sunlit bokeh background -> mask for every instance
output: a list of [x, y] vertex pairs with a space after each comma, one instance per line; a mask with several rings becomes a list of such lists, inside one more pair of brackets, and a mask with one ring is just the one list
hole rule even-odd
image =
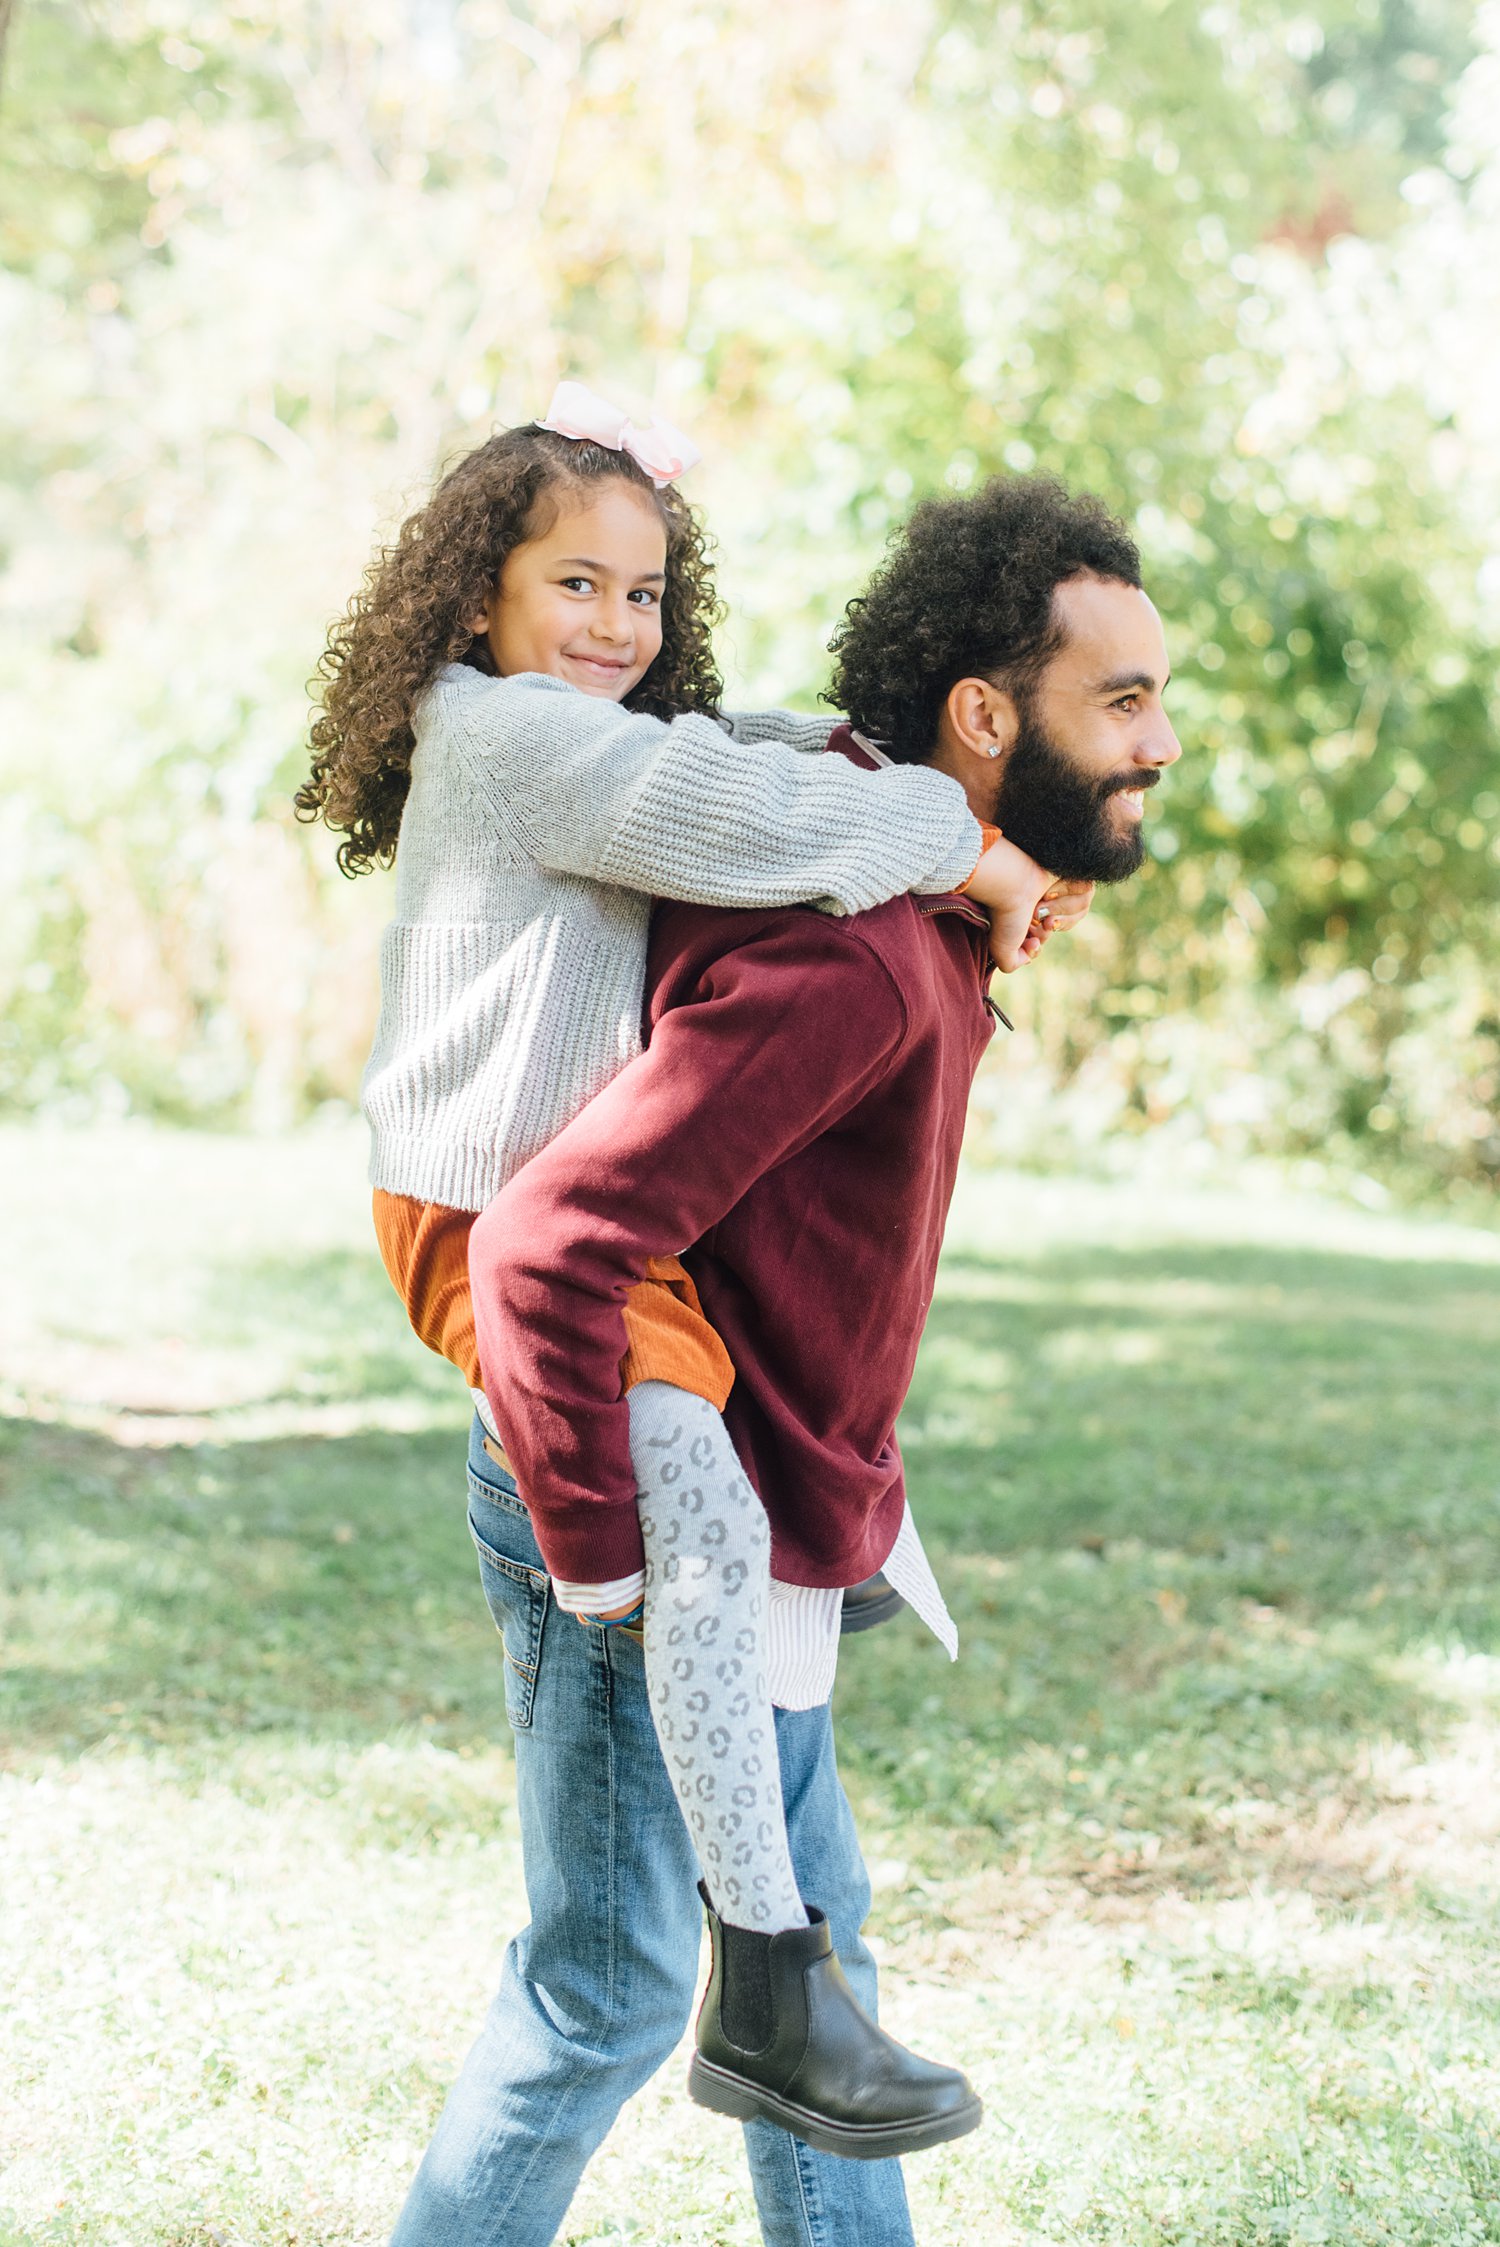
[[1013, 1001], [1023, 1029], [990, 1105], [1008, 1151], [1081, 1152], [1145, 1132], [1177, 1160], [1268, 1153], [1347, 1179], [1475, 1197], [1499, 1172], [1500, 766], [1493, 714], [1500, 596], [1500, 9], [1452, 0], [1022, 0], [996, 7], [963, 0], [575, 0], [20, 0], [8, 10], [0, 139], [0, 382], [1, 1097], [16, 1110], [282, 1125], [357, 1096], [387, 882], [342, 883], [328, 837], [293, 823], [310, 676], [327, 621], [438, 465], [500, 423], [533, 417], [563, 374], [688, 425], [707, 455], [690, 484], [720, 541], [734, 697], [808, 702], [823, 685], [828, 628], [916, 494], [1038, 464], [1102, 491], [1138, 525], [1177, 664], [1175, 717], [1191, 755], [1156, 801], [1150, 874]]

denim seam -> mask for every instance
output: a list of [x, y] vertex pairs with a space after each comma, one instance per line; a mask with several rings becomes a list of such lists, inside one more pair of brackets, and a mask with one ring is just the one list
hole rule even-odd
[[828, 2236], [823, 2220], [822, 2195], [817, 2189], [817, 2182], [809, 2151], [800, 2141], [793, 2140], [794, 2172], [797, 2179], [799, 2200], [806, 2227], [808, 2247], [825, 2247]]
[[[527, 2162], [508, 2200], [495, 2213], [501, 2225], [507, 2221], [516, 2208], [538, 2162], [547, 2150], [555, 2126], [582, 2087], [581, 2082], [574, 2081], [560, 2094], [547, 2121], [546, 2127], [536, 2136], [531, 2160]], [[497, 2247], [504, 2247], [504, 2230], [497, 2228], [493, 2235]]]
[[487, 1567], [528, 1596], [528, 1650], [534, 1658], [529, 1664], [515, 1657], [506, 1640], [504, 1626], [491, 1614], [501, 1640], [503, 1660], [517, 1676], [520, 1686], [518, 1705], [512, 1710], [507, 1694], [507, 1713], [514, 1730], [525, 1731], [531, 1727], [549, 1590], [548, 1580], [544, 1573], [512, 1560], [489, 1545], [479, 1531], [470, 1512], [467, 1525], [480, 1562], [481, 1572]]
[[501, 1554], [488, 1544], [475, 1526], [470, 1516], [470, 1532], [474, 1543], [485, 1560], [505, 1575], [514, 1579], [535, 1592], [544, 1592], [549, 1581], [545, 1572], [532, 1569]]
[[530, 1521], [529, 1511], [518, 1493], [491, 1483], [478, 1476], [470, 1466], [467, 1471], [469, 1495], [480, 1497], [484, 1502], [513, 1517]]
[[597, 1635], [605, 1725], [608, 1773], [608, 1904], [606, 1922], [609, 1932], [608, 2016], [613, 2022], [618, 2002], [618, 1947], [616, 1939], [616, 1902], [618, 1863], [617, 1786], [617, 1763], [613, 1721], [614, 1698], [613, 1653], [611, 1633], [601, 1630]]
[[[523, 2200], [537, 2167], [544, 2159], [566, 2114], [586, 2087], [585, 2078], [577, 2078], [560, 2091], [542, 2131], [535, 2138], [531, 2157], [503, 2206], [485, 2212], [494, 2228], [490, 2235], [499, 2247], [510, 2219]], [[613, 1939], [613, 1906], [617, 1883], [616, 1752], [610, 1721], [610, 1703], [606, 1681], [604, 1714], [610, 1813], [608, 1823], [610, 1926]], [[469, 1489], [509, 1514], [530, 1519], [523, 1502], [477, 1475], [469, 1466]], [[510, 1579], [525, 1584], [535, 1597], [539, 1572], [525, 1568], [488, 1548], [469, 1518], [475, 1545]], [[612, 1938], [608, 1973], [606, 2021], [613, 2024], [617, 2001], [618, 1961]], [[599, 1647], [607, 1680], [608, 1655], [604, 1645], [610, 1634], [600, 1631], [587, 1634]], [[544, 1618], [550, 1591], [543, 1575], [539, 1604]], [[539, 1631], [536, 1640], [538, 1671], [542, 1645]]]
[[[495, 2212], [502, 2225], [517, 2207], [535, 2169], [547, 2150], [558, 2125], [585, 2085], [584, 2078], [574, 2078], [559, 2095], [543, 2128], [536, 2136], [531, 2157], [504, 2206]], [[606, 1921], [613, 1932], [613, 1902], [615, 1879], [615, 1754], [611, 1725], [605, 1721], [611, 1814], [608, 1823], [609, 1847], [609, 1888], [611, 1908]], [[615, 2015], [615, 1958], [612, 1942], [606, 2022], [612, 2025]], [[494, 2235], [498, 2247], [504, 2238], [503, 2230], [497, 2229]], [[608, 1695], [606, 1690], [605, 1716], [609, 1715]]]

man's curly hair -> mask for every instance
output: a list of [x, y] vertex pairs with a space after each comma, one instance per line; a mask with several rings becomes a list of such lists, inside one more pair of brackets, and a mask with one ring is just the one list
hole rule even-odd
[[824, 697], [900, 762], [922, 762], [933, 753], [945, 698], [959, 679], [978, 675], [1008, 688], [1023, 706], [1063, 637], [1052, 603], [1056, 586], [1086, 572], [1140, 587], [1140, 554], [1124, 526], [1091, 494], [1072, 495], [1052, 476], [994, 477], [971, 496], [932, 498], [918, 505], [863, 594], [851, 602], [830, 646], [836, 666]]
[[410, 782], [414, 708], [444, 662], [460, 661], [493, 674], [488, 644], [465, 623], [492, 593], [508, 554], [529, 538], [545, 534], [563, 500], [611, 478], [638, 486], [660, 510], [667, 541], [661, 651], [624, 701], [627, 708], [666, 719], [691, 711], [717, 715], [723, 689], [712, 651], [712, 633], [721, 616], [705, 535], [692, 509], [672, 487], [659, 491], [630, 456], [528, 425], [499, 432], [451, 468], [426, 504], [404, 522], [394, 543], [378, 551], [345, 614], [332, 626], [318, 668], [320, 708], [311, 729], [312, 771], [295, 796], [297, 816], [343, 833], [336, 859], [350, 877], [392, 860]]

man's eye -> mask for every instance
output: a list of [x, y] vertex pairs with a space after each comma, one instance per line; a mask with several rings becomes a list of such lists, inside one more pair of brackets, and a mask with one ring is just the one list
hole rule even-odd
[[1138, 706], [1139, 698], [1136, 694], [1129, 694], [1118, 699], [1114, 706], [1119, 709], [1126, 711], [1132, 711]]

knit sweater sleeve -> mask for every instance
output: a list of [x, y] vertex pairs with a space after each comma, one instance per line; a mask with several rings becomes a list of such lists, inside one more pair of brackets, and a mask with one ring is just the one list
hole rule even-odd
[[838, 914], [863, 911], [910, 889], [942, 893], [964, 882], [980, 856], [981, 832], [956, 782], [923, 766], [900, 766], [868, 774], [841, 757], [809, 755], [783, 740], [735, 741], [710, 717], [689, 714], [666, 723], [540, 677], [440, 682], [446, 721], [503, 828], [542, 865], [655, 895], [734, 908], [813, 903]]
[[776, 708], [764, 711], [724, 711], [721, 721], [731, 740], [745, 744], [757, 744], [769, 741], [783, 742], [802, 753], [819, 753], [825, 749], [835, 722], [829, 715], [818, 716]]

